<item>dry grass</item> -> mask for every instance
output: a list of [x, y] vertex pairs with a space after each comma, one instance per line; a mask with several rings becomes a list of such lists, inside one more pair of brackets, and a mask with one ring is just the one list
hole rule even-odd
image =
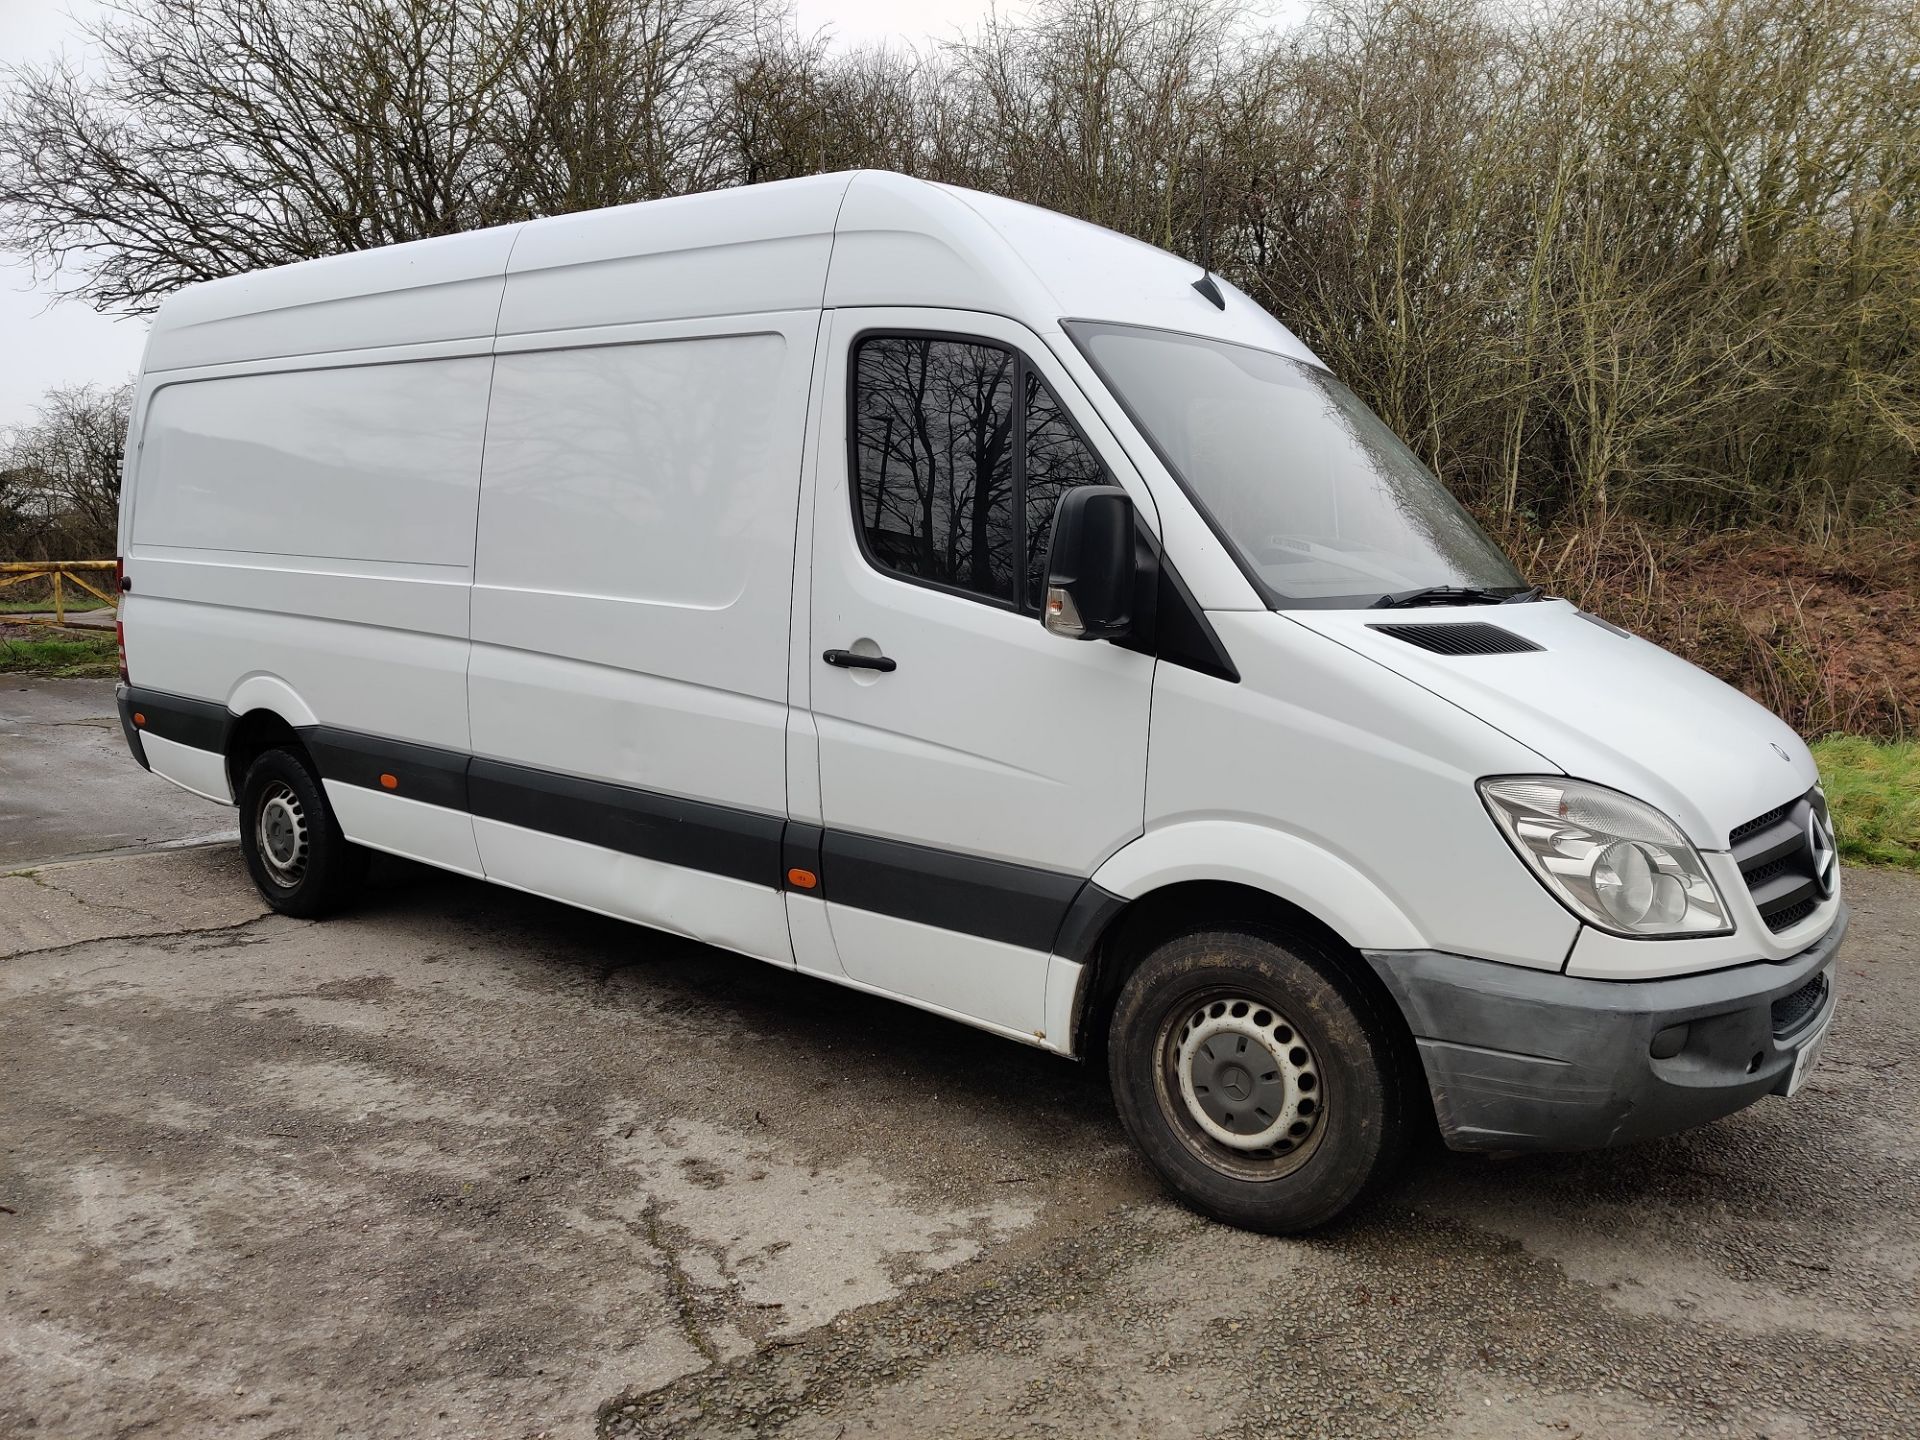
[[1504, 537], [1529, 578], [1703, 666], [1782, 716], [1808, 739], [1841, 732], [1889, 741], [1920, 734], [1920, 535], [1910, 530], [1862, 529], [1822, 543], [1798, 543], [1773, 532], [1728, 532], [1699, 536], [1628, 523]]

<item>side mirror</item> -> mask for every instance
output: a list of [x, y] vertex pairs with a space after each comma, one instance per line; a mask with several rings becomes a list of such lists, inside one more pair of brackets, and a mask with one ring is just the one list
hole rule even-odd
[[1068, 490], [1057, 504], [1048, 556], [1047, 588], [1042, 611], [1042, 622], [1053, 635], [1085, 640], [1126, 638], [1133, 631], [1137, 570], [1134, 508], [1126, 492], [1119, 487], [1088, 485]]

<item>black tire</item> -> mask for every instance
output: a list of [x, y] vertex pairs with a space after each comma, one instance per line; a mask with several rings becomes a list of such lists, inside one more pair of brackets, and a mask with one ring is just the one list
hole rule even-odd
[[1406, 1076], [1391, 1018], [1329, 956], [1298, 940], [1250, 925], [1185, 932], [1157, 946], [1125, 981], [1109, 1026], [1107, 1063], [1119, 1116], [1139, 1148], [1173, 1193], [1198, 1211], [1236, 1226], [1281, 1235], [1321, 1226], [1374, 1195], [1393, 1174], [1404, 1151], [1409, 1125]]
[[264, 750], [250, 765], [242, 781], [239, 800], [241, 845], [249, 871], [266, 902], [277, 912], [302, 918], [318, 918], [338, 910], [358, 895], [366, 879], [369, 853], [345, 839], [323, 789], [303, 754], [287, 747]]

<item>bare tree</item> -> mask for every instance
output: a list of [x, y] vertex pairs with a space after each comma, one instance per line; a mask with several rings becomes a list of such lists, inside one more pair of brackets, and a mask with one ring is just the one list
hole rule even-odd
[[766, 18], [764, 0], [517, 0], [523, 6], [513, 25], [519, 48], [510, 55], [511, 81], [491, 133], [504, 184], [521, 212], [549, 214], [643, 200], [737, 183], [728, 165], [723, 117], [735, 77]]
[[0, 434], [0, 554], [25, 558], [97, 558], [114, 554], [122, 461], [131, 397], [130, 386], [110, 390], [87, 386], [51, 390], [41, 401], [35, 421]]
[[90, 32], [101, 56], [97, 75], [63, 62], [11, 70], [0, 114], [0, 245], [82, 276], [72, 293], [105, 310], [144, 313], [180, 284], [320, 255], [453, 232], [553, 212], [647, 198], [730, 182], [713, 122], [734, 58], [752, 37], [758, 0], [195, 0], [133, 0]]
[[926, 168], [921, 132], [931, 101], [923, 83], [931, 73], [914, 54], [883, 48], [833, 55], [823, 37], [803, 38], [782, 25], [760, 35], [752, 52], [736, 67], [721, 122], [728, 145], [728, 163], [737, 182], [748, 184], [844, 169], [871, 168], [912, 171]]
[[837, 169], [876, 166], [995, 191], [1083, 217], [1207, 262], [1271, 308], [1358, 389], [1480, 513], [1507, 527], [1626, 514], [1664, 522], [1777, 523], [1816, 533], [1920, 506], [1920, 9], [1907, 0], [1571, 0], [1527, 10], [1496, 0], [1323, 0], [1293, 29], [1274, 31], [1231, 0], [1040, 0], [1018, 24], [999, 17], [925, 52], [839, 49], [801, 34], [779, 0], [126, 0], [99, 32], [100, 66], [85, 76], [58, 62], [0, 78], [0, 244], [66, 273], [78, 296], [106, 310], [146, 312], [175, 285], [275, 263], [538, 215]]
[[502, 192], [486, 121], [502, 98], [528, 22], [523, 11], [496, 0], [291, 0], [132, 0], [92, 30], [101, 65], [95, 77], [64, 61], [10, 73], [9, 101], [0, 112], [0, 243], [55, 268], [74, 263], [84, 276], [75, 292], [102, 309], [140, 313], [180, 284], [308, 257], [455, 231], [516, 217], [518, 197]]

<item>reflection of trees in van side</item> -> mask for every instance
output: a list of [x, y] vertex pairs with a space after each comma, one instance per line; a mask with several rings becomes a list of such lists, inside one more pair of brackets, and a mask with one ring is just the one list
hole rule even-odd
[[[172, 497], [154, 508], [149, 537], [160, 543], [235, 551], [283, 552], [286, 541], [272, 517], [292, 507], [310, 518], [299, 535], [300, 553], [323, 558], [408, 561], [461, 566], [471, 561], [471, 537], [448, 527], [448, 514], [470, 513], [479, 481], [478, 428], [486, 402], [486, 360], [465, 358], [248, 376], [167, 388], [156, 402], [164, 415], [149, 459], [155, 493]], [[372, 529], [355, 519], [378, 514]]]
[[1060, 497], [1074, 486], [1105, 483], [1107, 477], [1104, 468], [1075, 432], [1046, 386], [1029, 370], [1025, 387], [1025, 427], [1024, 508], [1026, 527], [1026, 605], [1038, 609], [1044, 596], [1048, 550], [1053, 520]]
[[1013, 356], [1005, 350], [982, 344], [911, 337], [880, 337], [861, 342], [856, 355], [855, 471], [860, 521], [875, 559], [897, 571], [1005, 599], [1014, 597], [1012, 492]]
[[786, 342], [776, 335], [749, 335], [501, 357], [494, 384], [486, 468], [483, 568], [499, 578], [516, 566], [514, 535], [551, 533], [569, 536], [571, 583], [590, 593], [679, 604], [724, 605], [738, 598], [751, 582], [748, 538], [780, 514], [773, 487], [794, 482], [773, 455]]

